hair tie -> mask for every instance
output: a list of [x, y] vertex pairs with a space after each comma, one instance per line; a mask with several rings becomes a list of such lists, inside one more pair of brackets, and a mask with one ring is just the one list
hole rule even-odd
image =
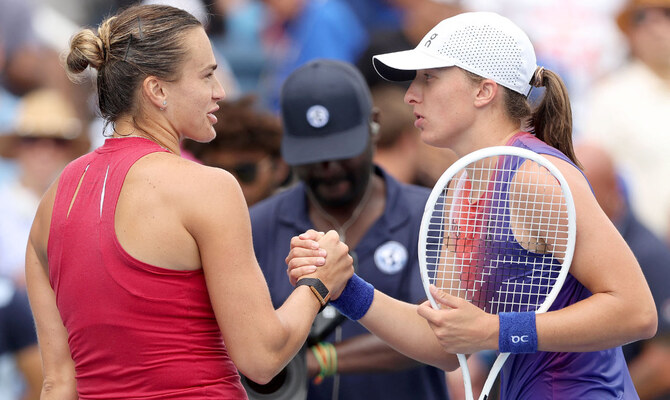
[[533, 76], [532, 83], [531, 81], [532, 86], [537, 87], [541, 87], [542, 85], [544, 74], [545, 68], [543, 67], [538, 67], [535, 72]]

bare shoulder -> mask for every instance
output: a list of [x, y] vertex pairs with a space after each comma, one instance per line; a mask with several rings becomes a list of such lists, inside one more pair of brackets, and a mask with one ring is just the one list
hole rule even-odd
[[194, 206], [202, 205], [212, 200], [220, 199], [228, 194], [233, 194], [240, 189], [233, 175], [222, 169], [205, 166], [195, 162], [163, 153], [154, 153], [137, 162], [140, 168], [133, 172], [132, 182], [147, 185], [153, 189], [157, 189], [162, 195], [168, 197], [170, 201], [177, 205], [184, 201]]
[[34, 218], [29, 238], [39, 257], [45, 266], [46, 265], [47, 255], [47, 246], [51, 223], [52, 216], [58, 185], [59, 179], [56, 179], [44, 194], [40, 202]]
[[167, 195], [171, 198], [169, 202], [182, 211], [184, 225], [191, 231], [190, 227], [202, 227], [218, 221], [228, 221], [241, 215], [246, 216], [248, 211], [242, 191], [236, 179], [228, 172], [222, 169], [206, 166], [184, 159], [166, 160], [166, 165], [155, 165], [161, 170], [164, 177], [169, 184], [166, 188], [171, 192]]

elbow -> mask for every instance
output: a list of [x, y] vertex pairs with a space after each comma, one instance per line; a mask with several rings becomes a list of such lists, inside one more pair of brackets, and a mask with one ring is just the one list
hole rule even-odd
[[655, 307], [651, 307], [651, 309], [644, 313], [640, 313], [639, 332], [642, 340], [649, 339], [656, 335], [658, 324], [658, 316]]
[[248, 379], [260, 385], [265, 385], [267, 384], [280, 373], [285, 366], [277, 357], [265, 357], [262, 362], [254, 363], [249, 363], [249, 365], [242, 366], [238, 366], [239, 371]]
[[631, 336], [629, 339], [632, 341], [651, 339], [656, 333], [658, 324], [658, 315], [653, 300], [650, 300], [645, 306], [639, 305], [634, 309], [629, 310], [628, 314], [629, 316], [624, 319], [627, 321]]
[[43, 381], [41, 392], [41, 399], [55, 399], [62, 400], [71, 399], [73, 400], [78, 398], [74, 378], [70, 379], [58, 379], [47, 375]]

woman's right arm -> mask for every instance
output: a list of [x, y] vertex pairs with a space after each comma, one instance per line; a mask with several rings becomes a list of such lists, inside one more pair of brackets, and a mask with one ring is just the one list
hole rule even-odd
[[56, 189], [54, 184], [45, 195], [38, 209], [31, 231], [26, 253], [26, 283], [31, 307], [35, 321], [42, 360], [43, 372], [44, 376], [41, 394], [41, 400], [76, 400], [78, 396], [76, 391], [74, 363], [69, 350], [67, 333], [56, 305], [55, 294], [49, 282], [47, 257], [46, 252], [51, 216]]
[[[191, 194], [188, 217], [185, 225], [197, 243], [211, 301], [229, 353], [240, 372], [255, 382], [265, 383], [275, 376], [294, 356], [304, 344], [320, 305], [309, 287], [303, 286], [297, 288], [278, 310], [274, 309], [266, 282], [254, 255], [250, 221], [247, 206], [238, 184], [230, 174], [222, 170], [206, 169], [204, 178], [196, 182]], [[320, 278], [333, 295], [339, 293], [353, 273], [352, 259], [348, 254], [348, 248], [340, 242], [336, 232], [331, 232], [323, 237], [320, 243], [328, 252], [327, 263], [312, 276]]]

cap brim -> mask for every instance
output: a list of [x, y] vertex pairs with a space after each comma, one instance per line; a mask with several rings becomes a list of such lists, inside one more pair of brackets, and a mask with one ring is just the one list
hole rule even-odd
[[285, 134], [282, 137], [281, 149], [282, 157], [288, 164], [294, 166], [332, 160], [337, 160], [351, 158], [358, 156], [366, 149], [370, 135], [368, 124], [363, 124], [345, 131], [322, 136], [310, 137], [297, 137]]
[[416, 71], [422, 69], [437, 68], [453, 66], [454, 62], [447, 58], [433, 56], [416, 48], [414, 49], [389, 53], [373, 56], [373, 65], [377, 73], [386, 80], [396, 82], [413, 80], [416, 75]]

